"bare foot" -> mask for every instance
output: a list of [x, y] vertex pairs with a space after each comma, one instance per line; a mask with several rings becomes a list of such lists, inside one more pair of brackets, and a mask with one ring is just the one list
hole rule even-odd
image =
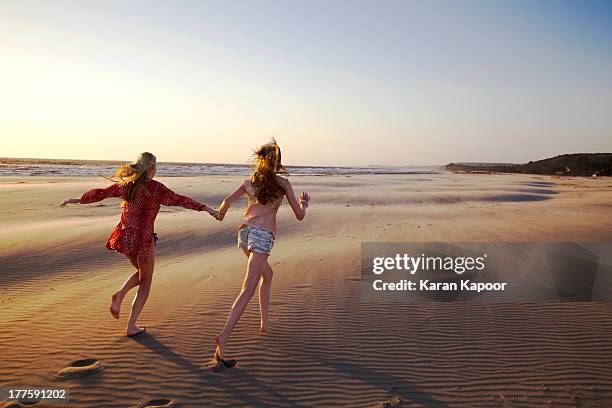
[[223, 356], [225, 343], [226, 340], [219, 335], [215, 337], [215, 341], [217, 346], [214, 355], [214, 359], [217, 361], [221, 361], [223, 360]]
[[115, 294], [113, 295], [112, 296], [112, 302], [109, 310], [111, 314], [115, 319], [119, 319], [120, 310], [123, 297], [120, 296], [116, 294]]
[[223, 359], [217, 360], [218, 359], [213, 359], [201, 365], [201, 369], [205, 370], [209, 370], [215, 372], [221, 371], [226, 368], [231, 368], [237, 365], [237, 360], [227, 360]]
[[260, 329], [260, 333], [264, 333], [270, 329], [273, 326], [278, 323], [278, 319], [276, 318], [269, 318], [265, 324], [263, 323], [261, 324]]
[[126, 332], [126, 335], [129, 337], [133, 337], [142, 333], [146, 332], [146, 327], [135, 327], [133, 328], [128, 328]]

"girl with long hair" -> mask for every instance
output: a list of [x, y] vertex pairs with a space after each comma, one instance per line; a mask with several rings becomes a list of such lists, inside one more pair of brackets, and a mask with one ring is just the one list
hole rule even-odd
[[259, 284], [259, 301], [261, 322], [260, 330], [263, 334], [277, 321], [269, 317], [270, 291], [273, 273], [268, 257], [274, 244], [276, 229], [276, 214], [285, 196], [298, 221], [305, 217], [310, 198], [306, 192], [302, 192], [298, 200], [295, 195], [289, 180], [277, 174], [288, 174], [281, 164], [281, 151], [275, 140], [260, 147], [255, 152], [254, 171], [250, 178], [242, 182], [238, 188], [225, 198], [220, 207], [217, 219], [221, 222], [232, 204], [245, 194], [249, 198], [243, 221], [238, 228], [238, 245], [248, 259], [246, 273], [240, 293], [233, 304], [227, 321], [222, 331], [216, 338], [216, 347], [214, 359], [218, 362], [228, 365], [223, 358], [225, 345], [234, 327], [240, 318]]
[[72, 198], [62, 202], [61, 207], [70, 204], [87, 204], [97, 202], [110, 197], [121, 197], [122, 214], [120, 222], [113, 231], [106, 244], [106, 248], [125, 254], [136, 270], [112, 297], [110, 312], [113, 317], [118, 319], [122, 302], [127, 293], [138, 285], [138, 292], [134, 299], [126, 331], [127, 336], [133, 336], [146, 331], [146, 327], [139, 327], [136, 323], [150, 292], [155, 258], [155, 247], [157, 236], [154, 231], [154, 223], [161, 205], [182, 207], [198, 211], [205, 211], [216, 219], [218, 214], [215, 210], [190, 198], [175, 193], [162, 184], [152, 179], [156, 173], [156, 159], [153, 154], [146, 152], [141, 154], [136, 162], [122, 166], [116, 172], [113, 180], [114, 184], [104, 189], [94, 189], [85, 193], [79, 198]]

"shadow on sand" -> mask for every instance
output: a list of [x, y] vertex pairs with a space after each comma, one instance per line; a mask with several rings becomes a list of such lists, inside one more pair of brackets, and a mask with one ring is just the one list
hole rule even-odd
[[[280, 390], [274, 389], [263, 383], [253, 376], [238, 368], [227, 369], [226, 375], [221, 376], [204, 369], [176, 353], [150, 334], [146, 334], [132, 339], [146, 347], [161, 357], [192, 373], [196, 373], [210, 386], [218, 388], [245, 403], [260, 406], [278, 406], [301, 407], [299, 403], [290, 400], [291, 395]], [[301, 354], [316, 362], [328, 367], [343, 375], [388, 392], [390, 397], [397, 395], [406, 403], [416, 403], [443, 408], [448, 406], [444, 403], [435, 399], [426, 393], [420, 390], [412, 383], [403, 378], [352, 362], [340, 360], [310, 342], [299, 347], [292, 348], [291, 355], [287, 355], [287, 361], [291, 361], [294, 356]], [[265, 401], [251, 392], [254, 387], [265, 395]], [[297, 350], [310, 350], [306, 353]], [[393, 390], [389, 391], [390, 386]]]
[[446, 408], [447, 404], [434, 398], [425, 392], [417, 388], [415, 384], [401, 377], [391, 374], [383, 372], [377, 369], [354, 363], [355, 362], [338, 359], [336, 356], [324, 351], [311, 342], [298, 346], [294, 343], [291, 350], [292, 354], [299, 354], [299, 350], [309, 350], [304, 353], [307, 357], [335, 370], [340, 374], [370, 385], [389, 393], [387, 397], [399, 396], [402, 402], [401, 406], [408, 404], [422, 404], [427, 407]]
[[499, 202], [527, 202], [544, 201], [552, 198], [548, 195], [528, 194], [500, 194], [495, 196], [487, 197], [483, 198], [482, 201]]
[[534, 181], [530, 182], [524, 183], [529, 186], [540, 187], [553, 187], [557, 186], [557, 183], [544, 181]]
[[[192, 373], [196, 374], [210, 386], [218, 388], [228, 395], [228, 406], [231, 406], [231, 399], [236, 398], [246, 405], [265, 406], [278, 406], [299, 407], [303, 406], [290, 400], [290, 395], [284, 395], [246, 372], [236, 367], [222, 370], [232, 375], [220, 375], [191, 362], [175, 352], [161, 342], [154, 336], [148, 333], [132, 338], [133, 340], [149, 349], [161, 357]], [[264, 401], [251, 391], [255, 388], [266, 397]]]

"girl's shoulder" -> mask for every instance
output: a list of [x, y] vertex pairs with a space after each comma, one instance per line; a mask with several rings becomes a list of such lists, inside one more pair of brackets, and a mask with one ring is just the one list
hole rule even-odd
[[244, 179], [241, 185], [242, 185], [247, 193], [247, 194], [252, 195], [253, 195], [255, 191], [255, 187], [250, 179]]
[[286, 178], [279, 175], [276, 175], [276, 179], [279, 184], [284, 187], [290, 184], [289, 180]]
[[159, 189], [165, 187], [163, 184], [157, 181], [147, 177], [144, 184], [148, 189], [153, 190]]

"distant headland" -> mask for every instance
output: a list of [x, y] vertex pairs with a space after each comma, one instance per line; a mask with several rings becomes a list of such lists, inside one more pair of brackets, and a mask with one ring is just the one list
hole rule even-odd
[[480, 173], [517, 173], [551, 175], [578, 176], [588, 177], [595, 176], [612, 176], [612, 153], [576, 153], [574, 154], [565, 154], [554, 157], [536, 161], [531, 161], [525, 164], [503, 163], [450, 163], [446, 165], [446, 169], [457, 172]]

